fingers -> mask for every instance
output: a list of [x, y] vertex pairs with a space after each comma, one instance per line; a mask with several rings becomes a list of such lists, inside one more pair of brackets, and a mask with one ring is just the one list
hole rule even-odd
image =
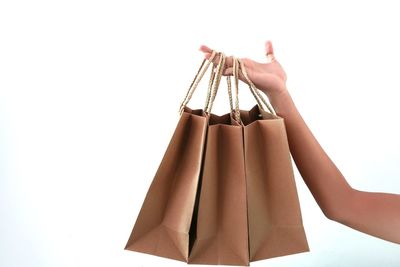
[[[223, 73], [224, 76], [233, 76], [233, 67], [229, 67], [225, 69]], [[244, 82], [247, 83], [247, 81], [243, 75], [243, 72], [241, 71], [239, 71], [239, 76], [238, 78]]]
[[223, 71], [223, 75], [226, 76], [232, 76], [233, 74], [233, 67], [229, 67], [227, 68]]
[[[201, 45], [199, 49], [201, 51], [205, 54], [205, 58], [208, 59], [209, 59], [213, 50], [210, 48], [204, 45]], [[219, 61], [216, 61], [216, 62], [214, 61], [215, 64], [217, 64], [215, 63]]]
[[[202, 53], [203, 52], [206, 59], [209, 59], [212, 53], [213, 49], [212, 49], [205, 45], [201, 45], [199, 49]], [[226, 61], [225, 65], [232, 65], [232, 57], [226, 57]], [[213, 62], [214, 64], [218, 64], [220, 56], [218, 54], [214, 57]]]
[[201, 51], [205, 53], [211, 53], [212, 51], [212, 49], [204, 45], [201, 45], [199, 49]]
[[[265, 43], [265, 54], [269, 61], [270, 62], [276, 61], [276, 59], [274, 53], [274, 49], [271, 41], [269, 40], [268, 39]], [[205, 45], [201, 45], [199, 49], [201, 51], [204, 53], [206, 59], [209, 59], [213, 50], [207, 46]], [[226, 62], [225, 64], [226, 68], [232, 67], [233, 63], [232, 58], [232, 56], [230, 56], [226, 58]], [[219, 55], [218, 55], [214, 58], [213, 63], [216, 64], [217, 64], [219, 60]]]
[[[211, 55], [213, 50], [210, 48], [204, 45], [201, 45], [199, 49], [199, 50], [203, 52], [206, 59], [209, 59]], [[227, 57], [226, 56], [225, 67], [226, 68], [232, 67], [233, 63], [233, 57], [231, 56]], [[219, 60], [220, 60], [220, 56], [217, 54], [212, 61], [214, 64], [218, 64]]]
[[[223, 69], [223, 73], [221, 73], [225, 76], [232, 76], [233, 74], [233, 56], [229, 56], [225, 58], [225, 65]], [[203, 52], [206, 59], [209, 59], [212, 53], [213, 49], [212, 49], [205, 45], [201, 45], [199, 49], [199, 50]], [[247, 58], [242, 58], [244, 59], [241, 59], [246, 69], [252, 69], [254, 65], [253, 61]], [[217, 54], [212, 61], [214, 65], [215, 64], [219, 64], [218, 63], [220, 59], [220, 55]], [[239, 79], [246, 82], [244, 77], [240, 71], [239, 72]]]

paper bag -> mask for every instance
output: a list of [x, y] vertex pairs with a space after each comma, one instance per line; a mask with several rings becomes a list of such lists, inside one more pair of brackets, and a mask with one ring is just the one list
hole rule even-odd
[[231, 122], [229, 114], [220, 117], [211, 113], [208, 130], [207, 141], [201, 179], [200, 196], [198, 207], [198, 214], [195, 240], [189, 256], [189, 263], [196, 264], [249, 265], [246, 187], [245, 166], [243, 144], [243, 128], [239, 125]]
[[282, 118], [259, 109], [257, 105], [249, 111], [241, 111], [241, 117], [244, 124], [244, 139], [247, 192], [248, 217], [250, 248], [250, 261], [254, 261], [274, 257], [309, 251], [308, 245], [302, 222], [300, 207], [295, 182], [284, 122]]
[[[148, 191], [135, 224], [125, 248], [126, 249], [155, 255], [187, 262], [189, 253], [189, 233], [192, 221], [197, 190], [203, 155], [203, 151], [208, 123], [208, 115], [201, 109], [193, 110], [186, 106], [199, 82], [208, 68], [215, 54], [214, 52], [207, 64], [203, 61], [190, 87], [180, 108], [181, 116], [170, 142]], [[208, 97], [212, 88], [213, 82], [209, 82]], [[211, 77], [212, 81], [216, 78], [213, 71]]]
[[159, 167], [149, 189], [125, 249], [142, 252], [183, 261], [187, 261], [189, 250], [189, 231], [191, 222], [200, 170], [207, 125], [207, 117], [203, 116], [202, 110], [192, 110], [185, 108]]
[[[243, 63], [239, 59], [237, 64], [246, 80], [252, 93], [258, 104], [249, 111], [240, 110], [240, 118], [244, 128], [244, 139], [248, 212], [250, 261], [254, 261], [274, 257], [309, 251], [308, 244], [302, 221], [300, 206], [296, 187], [284, 119], [276, 115], [273, 110], [258, 91], [249, 78]], [[267, 108], [271, 113], [267, 112]]]

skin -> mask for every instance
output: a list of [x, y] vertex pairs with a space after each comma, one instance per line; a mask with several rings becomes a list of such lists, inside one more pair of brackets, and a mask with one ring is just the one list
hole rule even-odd
[[[276, 59], [271, 41], [267, 41], [265, 45], [266, 56], [269, 60], [263, 64], [246, 58], [242, 59], [250, 79], [256, 87], [267, 95], [277, 114], [285, 120], [290, 150], [296, 165], [303, 179], [316, 201], [327, 218], [367, 234], [392, 242], [400, 244], [400, 194], [395, 194], [360, 191], [351, 187], [342, 174], [322, 148], [310, 130], [296, 107], [286, 86], [286, 74], [280, 63]], [[228, 57], [224, 71], [224, 75], [232, 75], [232, 57]], [[199, 48], [208, 59], [211, 54], [212, 49], [204, 45]], [[244, 76], [239, 75], [240, 79], [245, 82]], [[213, 60], [218, 63], [218, 57]]]

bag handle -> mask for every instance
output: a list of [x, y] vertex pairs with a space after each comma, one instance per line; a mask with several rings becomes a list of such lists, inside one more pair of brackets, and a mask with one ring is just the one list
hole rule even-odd
[[[208, 88], [207, 97], [206, 101], [205, 108], [208, 108], [209, 103], [212, 93], [213, 89], [212, 89], [218, 77], [214, 71], [216, 69], [215, 65], [216, 66], [213, 62], [214, 58], [218, 55], [219, 55], [223, 54], [212, 49], [212, 53], [208, 59], [204, 58], [186, 94], [183, 101], [182, 102], [179, 109], [179, 113], [182, 114], [184, 109], [190, 100], [195, 90], [197, 89], [198, 85], [211, 64], [212, 62], [213, 66], [211, 73]], [[217, 64], [217, 69], [219, 65], [220, 65], [222, 57], [221, 56], [219, 64]], [[223, 60], [225, 60], [225, 57], [223, 57]], [[221, 72], [222, 74], [222, 69]]]
[[[217, 73], [214, 80], [212, 80], [213, 88], [211, 96], [209, 102], [205, 102], [209, 104], [207, 109], [206, 107], [206, 112], [209, 114], [211, 111], [219, 86], [225, 66], [226, 58], [225, 54], [221, 52], [219, 55], [220, 55], [220, 60], [217, 66], [217, 67], [213, 73]], [[233, 106], [232, 96], [232, 92], [231, 77], [226, 75], [228, 92], [230, 107], [230, 111], [231, 109], [230, 115], [233, 120], [240, 120], [240, 119], [239, 115], [238, 117], [236, 112], [236, 118], [233, 117], [233, 113], [235, 113], [231, 111], [235, 110]], [[235, 98], [236, 102], [236, 107], [238, 107], [238, 98]]]
[[234, 113], [234, 119], [240, 124], [242, 124], [240, 116], [239, 101], [239, 97], [238, 93], [239, 89], [239, 71], [241, 72], [248, 84], [249, 88], [257, 103], [257, 104], [261, 110], [266, 111], [263, 105], [263, 103], [272, 114], [277, 115], [273, 109], [267, 101], [263, 97], [253, 83], [249, 78], [245, 67], [243, 61], [238, 58], [233, 57], [233, 65], [232, 69], [234, 79], [235, 95], [235, 106], [233, 106], [230, 78], [231, 77], [227, 76], [228, 86], [228, 91], [231, 110], [231, 113]]
[[[202, 62], [192, 82], [180, 107], [179, 111], [180, 115], [190, 100], [200, 81], [211, 64], [212, 63], [213, 65], [210, 77], [207, 94], [204, 111], [209, 114], [211, 111], [219, 86], [223, 71], [225, 66], [226, 58], [224, 53], [213, 50], [208, 60], [205, 58]], [[232, 118], [232, 112], [235, 120], [239, 123], [241, 123], [240, 115], [238, 91], [239, 89], [239, 71], [241, 72], [248, 84], [249, 88], [257, 103], [257, 104], [261, 110], [265, 111], [263, 103], [272, 114], [277, 115], [273, 109], [260, 93], [259, 90], [249, 78], [243, 61], [238, 58], [233, 57], [233, 72], [235, 92], [235, 106], [233, 106], [233, 101], [231, 84], [231, 80], [230, 76], [227, 76], [227, 81], [229, 100]], [[213, 61], [217, 55], [220, 57], [217, 66]]]
[[242, 60], [238, 59], [237, 59], [240, 65], [241, 72], [248, 83], [250, 89], [260, 108], [265, 111], [264, 107], [263, 109], [261, 102], [262, 102], [272, 114], [277, 115], [272, 107], [265, 99], [260, 93], [259, 90], [249, 78], [244, 64]]
[[232, 119], [236, 119], [233, 116], [234, 112], [233, 112], [234, 110], [232, 96], [231, 82], [231, 78], [230, 76], [226, 76], [227, 82], [228, 93], [229, 99], [230, 109], [231, 113], [230, 111], [230, 116]]
[[[213, 87], [212, 96], [210, 101], [209, 108], [207, 111], [209, 114], [211, 111], [211, 109], [214, 102], [215, 97], [219, 88], [220, 80], [222, 76], [223, 68], [224, 66], [225, 68], [226, 57], [224, 53], [219, 54], [221, 57], [217, 68], [215, 72], [217, 73], [215, 80], [213, 82]], [[231, 118], [236, 121], [240, 121], [240, 113], [238, 112], [233, 112], [240, 109], [239, 108], [238, 97], [235, 97], [236, 104], [236, 108], [234, 108], [233, 103], [231, 77], [226, 75], [228, 92], [230, 107], [231, 112], [230, 113]], [[236, 95], [238, 95], [238, 81], [236, 78], [235, 81]], [[235, 78], [236, 77], [238, 77], [238, 68], [236, 67], [240, 66], [235, 62], [234, 61], [236, 72]]]
[[221, 52], [218, 54], [220, 58], [218, 63], [216, 67], [215, 67], [213, 71], [212, 80], [210, 78], [210, 87], [208, 92], [205, 106], [204, 110], [208, 115], [210, 113], [215, 100], [216, 96], [222, 76], [223, 71], [225, 66], [226, 58], [225, 54]]
[[[240, 116], [239, 101], [239, 66], [237, 58], [233, 57], [232, 56], [233, 64], [232, 68], [233, 70], [234, 85], [235, 91], [235, 106], [233, 107], [233, 103], [231, 102], [230, 104], [231, 108], [233, 108], [231, 111], [231, 113], [234, 113], [234, 119], [240, 124], [242, 124]], [[233, 101], [232, 100], [232, 93], [228, 87], [228, 91], [230, 94], [230, 101]]]

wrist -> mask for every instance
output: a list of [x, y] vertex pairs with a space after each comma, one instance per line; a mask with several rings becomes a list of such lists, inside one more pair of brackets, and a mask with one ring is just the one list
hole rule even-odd
[[267, 95], [271, 104], [273, 107], [277, 115], [284, 118], [294, 111], [295, 111], [296, 108], [293, 101], [291, 96], [288, 90], [286, 88], [283, 90], [281, 90], [277, 92]]

